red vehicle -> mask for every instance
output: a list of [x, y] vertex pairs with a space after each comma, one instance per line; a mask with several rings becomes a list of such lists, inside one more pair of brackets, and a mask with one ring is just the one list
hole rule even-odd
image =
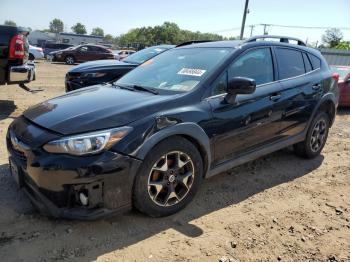
[[339, 79], [338, 83], [340, 96], [339, 101], [339, 106], [350, 106], [350, 66], [344, 66], [332, 65], [331, 67], [333, 72], [338, 74], [339, 75]]

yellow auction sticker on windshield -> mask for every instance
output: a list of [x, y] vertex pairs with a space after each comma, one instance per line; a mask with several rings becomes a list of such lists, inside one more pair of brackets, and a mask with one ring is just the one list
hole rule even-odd
[[180, 70], [177, 74], [181, 75], [185, 75], [201, 77], [206, 71], [207, 70], [197, 69], [184, 68]]

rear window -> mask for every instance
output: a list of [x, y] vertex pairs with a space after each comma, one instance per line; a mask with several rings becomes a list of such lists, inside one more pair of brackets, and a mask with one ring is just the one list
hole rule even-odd
[[305, 70], [303, 58], [301, 52], [293, 49], [281, 48], [276, 48], [276, 53], [278, 65], [279, 77], [281, 79], [283, 79], [295, 77], [300, 75], [305, 74]]
[[313, 55], [309, 54], [310, 59], [313, 67], [313, 69], [317, 69], [321, 67], [321, 60], [317, 57]]

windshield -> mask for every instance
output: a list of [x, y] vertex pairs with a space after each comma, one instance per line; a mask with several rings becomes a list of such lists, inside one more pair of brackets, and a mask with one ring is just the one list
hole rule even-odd
[[230, 49], [226, 48], [183, 48], [179, 49], [173, 49], [168, 51], [145, 62], [138, 67], [127, 74], [116, 82], [117, 85], [142, 86], [156, 89], [165, 90], [185, 92], [191, 90], [198, 85], [211, 70], [229, 53]]
[[124, 62], [136, 64], [140, 64], [144, 62], [167, 50], [169, 48], [159, 47], [150, 47], [137, 52], [127, 57], [124, 61]]
[[341, 67], [331, 66], [332, 71], [339, 74], [339, 79], [344, 80], [346, 76], [350, 73], [350, 68], [345, 67]]

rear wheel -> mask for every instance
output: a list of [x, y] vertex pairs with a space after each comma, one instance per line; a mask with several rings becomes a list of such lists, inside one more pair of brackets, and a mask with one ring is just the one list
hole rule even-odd
[[321, 152], [327, 140], [329, 129], [330, 122], [329, 117], [326, 112], [319, 112], [314, 119], [311, 124], [308, 131], [306, 139], [304, 141], [294, 145], [294, 150], [297, 155], [306, 158], [314, 158], [318, 156]]
[[133, 202], [135, 207], [140, 211], [154, 217], [166, 216], [177, 212], [186, 206], [192, 200], [200, 185], [203, 179], [203, 163], [200, 154], [195, 146], [190, 142], [184, 138], [180, 137], [174, 137], [163, 141], [156, 145], [147, 156], [144, 161], [135, 180], [133, 196]]
[[75, 60], [73, 56], [67, 56], [65, 59], [66, 64], [73, 65], [75, 62]]

